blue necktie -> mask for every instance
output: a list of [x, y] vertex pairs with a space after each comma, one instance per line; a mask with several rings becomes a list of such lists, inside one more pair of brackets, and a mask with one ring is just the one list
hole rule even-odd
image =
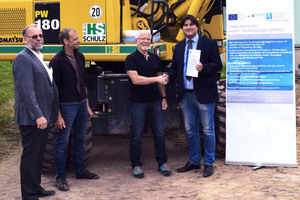
[[[188, 40], [188, 45], [186, 53], [186, 64], [189, 64], [187, 62], [188, 60], [189, 50], [192, 49], [192, 40], [190, 40], [192, 39]], [[191, 76], [186, 76], [186, 78], [189, 82], [192, 78]], [[186, 67], [187, 69], [187, 66]]]

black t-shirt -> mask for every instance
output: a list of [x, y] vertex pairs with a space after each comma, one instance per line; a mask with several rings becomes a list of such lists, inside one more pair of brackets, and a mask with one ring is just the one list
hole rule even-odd
[[[127, 56], [126, 60], [125, 61], [125, 70], [128, 71], [132, 70], [137, 71], [137, 72], [140, 76], [151, 77], [156, 77], [158, 72], [162, 72], [162, 68], [160, 58], [156, 55], [152, 53], [148, 52], [149, 53], [148, 60], [146, 60], [145, 56], [142, 54], [137, 50], [135, 52]], [[134, 85], [130, 79], [129, 78], [130, 88], [130, 100], [134, 102], [144, 102], [156, 100], [160, 99], [161, 97], [158, 87], [157, 83], [150, 84], [146, 85]]]

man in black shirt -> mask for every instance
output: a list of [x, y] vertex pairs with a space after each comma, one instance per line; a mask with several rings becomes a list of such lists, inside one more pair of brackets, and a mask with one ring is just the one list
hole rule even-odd
[[165, 140], [163, 126], [163, 121], [162, 110], [166, 110], [168, 105], [167, 105], [165, 88], [166, 80], [165, 76], [161, 72], [162, 69], [160, 60], [158, 56], [149, 52], [148, 51], [150, 45], [151, 37], [149, 31], [143, 30], [137, 34], [136, 40], [137, 46], [137, 51], [127, 56], [125, 63], [125, 68], [130, 79], [130, 111], [132, 120], [130, 142], [130, 158], [133, 169], [133, 175], [138, 178], [144, 177], [144, 173], [142, 169], [142, 162], [140, 161], [141, 151], [141, 141], [145, 120], [147, 118], [154, 137], [156, 160], [158, 164], [158, 169], [163, 175], [168, 176], [171, 174], [171, 170], [167, 164], [167, 160]]

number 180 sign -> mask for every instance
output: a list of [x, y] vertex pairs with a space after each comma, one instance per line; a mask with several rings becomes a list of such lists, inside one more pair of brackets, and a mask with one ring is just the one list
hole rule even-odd
[[60, 7], [59, 3], [44, 4], [40, 3], [36, 3], [35, 6], [35, 23], [39, 25], [45, 35], [45, 40], [44, 38], [45, 43], [59, 43], [58, 34], [59, 36], [60, 28]]

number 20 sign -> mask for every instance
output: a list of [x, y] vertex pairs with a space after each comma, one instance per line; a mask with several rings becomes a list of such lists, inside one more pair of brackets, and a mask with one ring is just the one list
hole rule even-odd
[[102, 8], [98, 5], [94, 5], [90, 8], [89, 13], [91, 17], [91, 18], [96, 19], [98, 19], [102, 16], [103, 12]]

